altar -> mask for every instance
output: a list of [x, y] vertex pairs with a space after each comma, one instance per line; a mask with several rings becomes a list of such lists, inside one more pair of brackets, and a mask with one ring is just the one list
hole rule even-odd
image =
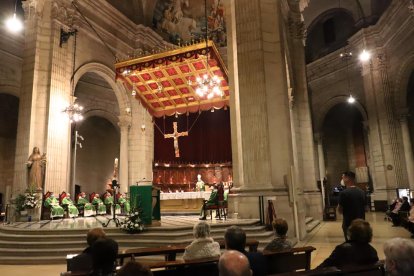
[[161, 208], [161, 212], [181, 212], [185, 211], [189, 212], [200, 211], [204, 200], [208, 200], [210, 196], [211, 192], [209, 191], [205, 192], [202, 191], [198, 192], [184, 192], [162, 193], [160, 194]]

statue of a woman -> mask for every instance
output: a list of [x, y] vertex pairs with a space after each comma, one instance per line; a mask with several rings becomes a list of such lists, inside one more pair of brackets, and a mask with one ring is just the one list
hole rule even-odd
[[34, 147], [32, 153], [29, 157], [27, 163], [26, 162], [28, 169], [28, 185], [29, 187], [33, 186], [39, 188], [37, 189], [41, 189], [43, 184], [45, 170], [46, 162], [46, 154], [45, 152], [42, 156], [38, 147]]

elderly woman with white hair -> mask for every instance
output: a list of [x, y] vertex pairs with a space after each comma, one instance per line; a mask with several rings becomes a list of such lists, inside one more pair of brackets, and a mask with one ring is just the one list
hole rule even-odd
[[384, 246], [385, 262], [385, 268], [389, 276], [406, 275], [414, 275], [414, 241], [409, 239], [398, 238], [394, 238], [385, 242]]
[[220, 257], [220, 247], [219, 243], [214, 241], [210, 236], [210, 226], [205, 222], [200, 222], [194, 225], [193, 232], [195, 239], [190, 245], [186, 247], [183, 257], [184, 260], [191, 260], [204, 258], [215, 257]]

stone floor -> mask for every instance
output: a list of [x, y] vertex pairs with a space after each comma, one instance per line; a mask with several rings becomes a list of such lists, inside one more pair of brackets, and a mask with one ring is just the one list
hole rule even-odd
[[[315, 267], [323, 261], [332, 251], [336, 245], [343, 242], [343, 236], [341, 226], [341, 220], [333, 222], [323, 222], [314, 230], [310, 233], [306, 239], [300, 242], [297, 246], [311, 245], [315, 247], [316, 249], [312, 256], [312, 267]], [[400, 227], [392, 227], [390, 222], [384, 220], [384, 213], [367, 213], [367, 220], [372, 224], [374, 235], [372, 245], [377, 249], [380, 260], [384, 258], [383, 251], [383, 243], [387, 240], [393, 237], [400, 237], [409, 238], [410, 236], [408, 231]], [[56, 276], [67, 268], [63, 263], [62, 265], [40, 265], [36, 266], [30, 265], [25, 266], [19, 265], [0, 265], [0, 275], [5, 276], [11, 275], [16, 276], [26, 276], [29, 272], [32, 275]], [[195, 220], [191, 218], [184, 218], [180, 217], [178, 220], [171, 217], [162, 221], [163, 226], [168, 226], [187, 224]], [[219, 221], [216, 223], [224, 223]]]

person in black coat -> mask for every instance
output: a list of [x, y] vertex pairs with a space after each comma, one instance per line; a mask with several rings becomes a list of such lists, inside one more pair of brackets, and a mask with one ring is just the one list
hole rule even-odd
[[324, 262], [318, 266], [318, 268], [329, 267], [335, 267], [340, 268], [374, 264], [379, 261], [377, 251], [369, 244], [372, 239], [372, 229], [369, 223], [361, 219], [354, 219], [348, 229], [349, 241], [343, 243], [337, 246], [328, 258], [324, 260]]
[[261, 252], [248, 252], [245, 250], [246, 240], [246, 234], [244, 230], [240, 227], [236, 226], [232, 226], [227, 228], [224, 237], [226, 250], [235, 250], [240, 252], [246, 256], [249, 261], [250, 267], [253, 273], [252, 276], [263, 276], [267, 275], [267, 266], [266, 259]]

